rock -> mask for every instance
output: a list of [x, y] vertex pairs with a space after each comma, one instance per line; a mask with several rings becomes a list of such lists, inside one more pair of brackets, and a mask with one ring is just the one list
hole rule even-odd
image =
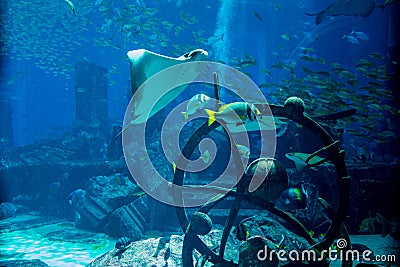
[[[240, 250], [239, 257], [239, 267], [253, 266], [268, 267], [276, 267], [279, 265], [279, 261], [278, 257], [276, 253], [268, 253], [275, 250], [276, 250], [275, 246], [273, 242], [267, 239], [260, 236], [255, 236], [250, 238], [244, 243], [240, 247], [239, 252]], [[262, 253], [259, 252], [262, 251]]]
[[5, 267], [44, 267], [48, 267], [48, 265], [38, 259], [33, 259], [35, 260], [16, 260], [0, 261], [0, 266]]
[[[246, 247], [239, 247], [243, 243], [238, 240], [233, 231], [230, 234], [224, 255], [224, 259], [232, 259], [235, 263], [239, 263], [239, 253], [243, 254], [241, 260], [243, 266], [277, 266], [277, 259], [273, 256], [271, 261], [262, 261], [261, 264], [267, 263], [264, 265], [247, 265], [245, 259], [249, 262], [254, 259], [254, 253], [259, 252], [254, 247], [261, 238], [262, 242], [259, 245], [260, 249], [264, 249], [264, 245], [268, 246], [270, 250], [279, 251], [275, 244], [281, 244], [288, 252], [292, 249], [302, 251], [308, 248], [309, 244], [305, 240], [294, 233], [268, 214], [268, 216], [256, 216], [253, 222], [252, 218], [246, 222], [251, 234]], [[182, 248], [184, 235], [178, 235], [172, 234], [169, 238], [169, 244], [165, 245], [166, 241], [165, 237], [151, 237], [136, 241], [126, 247], [126, 250], [120, 251], [115, 248], [93, 260], [88, 266], [93, 267], [136, 266], [166, 266], [166, 262], [163, 258], [169, 247], [171, 252], [170, 257], [167, 261], [169, 267], [182, 266]], [[199, 238], [210, 248], [215, 248], [219, 246], [223, 231], [222, 229], [214, 229]], [[194, 252], [195, 258], [200, 257], [199, 252]], [[254, 235], [256, 228], [259, 234]]]
[[6, 100], [2, 99], [0, 102], [0, 133], [0, 140], [3, 140], [0, 142], [0, 146], [9, 145], [13, 144], [13, 122], [12, 124], [13, 111], [12, 104], [10, 100]]
[[99, 199], [103, 203], [107, 205], [110, 209], [114, 210], [130, 203], [136, 199], [137, 195], [141, 194], [142, 190], [134, 183], [127, 176], [120, 173], [118, 173], [108, 176], [96, 176], [91, 178], [88, 182], [85, 190], [87, 194], [93, 197]]
[[122, 143], [122, 134], [120, 134], [122, 130], [122, 126], [113, 126], [112, 128], [110, 140], [109, 139], [106, 155], [108, 159], [117, 160], [123, 156]]
[[147, 215], [148, 214], [148, 206], [147, 202], [148, 198], [147, 196], [142, 196], [130, 204], [121, 207], [114, 211], [110, 216], [107, 223], [103, 229], [105, 233], [111, 236], [118, 237], [129, 237], [133, 241], [140, 240], [146, 228], [146, 224], [148, 221]]
[[75, 215], [74, 221], [77, 228], [89, 229], [98, 230], [106, 223], [106, 218], [112, 210], [107, 204], [103, 202], [98, 198], [89, 196], [84, 190], [79, 189], [71, 193], [71, 204], [73, 207]]
[[75, 78], [75, 90], [76, 112], [76, 119], [84, 121], [88, 123], [92, 122], [93, 120], [97, 120], [103, 123], [108, 121], [107, 81], [106, 72], [107, 74], [107, 69], [85, 61], [76, 63], [75, 68], [76, 77]]
[[[109, 220], [109, 215], [111, 214], [110, 219], [119, 221], [115, 218], [127, 218], [126, 214], [124, 215], [122, 210], [117, 210], [137, 199], [142, 192], [127, 176], [118, 173], [110, 176], [95, 176], [90, 179], [87, 184], [86, 190], [78, 189], [71, 193], [70, 197], [75, 216], [74, 220], [77, 227], [82, 228], [98, 230], [102, 229]], [[119, 234], [114, 234], [114, 236], [119, 236]]]
[[275, 244], [282, 244], [287, 251], [294, 250], [303, 251], [301, 250], [308, 249], [309, 245], [305, 238], [301, 237], [294, 232], [288, 229], [294, 228], [289, 223], [271, 213], [268, 212], [262, 215], [257, 215], [244, 220], [240, 223], [245, 225], [245, 227], [249, 233], [249, 236], [261, 236], [271, 241]]
[[17, 207], [13, 204], [8, 202], [4, 202], [0, 204], [0, 219], [5, 219], [10, 217], [14, 217], [15, 216], [17, 211]]

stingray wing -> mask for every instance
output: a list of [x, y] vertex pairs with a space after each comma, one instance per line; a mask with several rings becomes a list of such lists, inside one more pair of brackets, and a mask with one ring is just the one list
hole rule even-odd
[[301, 171], [304, 167], [309, 166], [311, 166], [310, 167], [319, 165], [327, 161], [327, 159], [314, 155], [312, 157], [312, 154], [296, 152], [291, 152], [293, 153], [289, 153], [285, 154], [286, 157], [294, 162], [298, 171]]
[[316, 19], [316, 24], [319, 24], [328, 17], [333, 16], [345, 15], [350, 16], [358, 16], [360, 15], [364, 17], [368, 16], [372, 13], [375, 8], [375, 4], [373, 0], [336, 0], [331, 3], [326, 9], [318, 13]]
[[[175, 99], [179, 94], [185, 90], [188, 84], [176, 87], [172, 90], [165, 94], [163, 92], [171, 86], [180, 84], [180, 78], [186, 82], [191, 79], [194, 80], [197, 76], [196, 70], [192, 67], [186, 67], [182, 64], [182, 68], [175, 68], [171, 71], [164, 74], [159, 72], [182, 63], [193, 61], [205, 60], [208, 54], [205, 50], [198, 49], [185, 54], [177, 58], [172, 58], [142, 49], [127, 52], [129, 57], [133, 98], [131, 104], [131, 124], [138, 124], [143, 123]], [[159, 73], [158, 75], [151, 78], [155, 73]]]

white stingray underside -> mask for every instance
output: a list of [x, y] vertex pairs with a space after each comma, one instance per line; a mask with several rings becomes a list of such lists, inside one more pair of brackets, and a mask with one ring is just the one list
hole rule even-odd
[[[206, 60], [208, 55], [206, 51], [200, 49], [194, 50], [177, 58], [168, 57], [143, 49], [129, 51], [127, 54], [130, 62], [130, 67], [133, 97], [128, 108], [127, 117], [124, 122], [126, 127], [129, 124], [142, 124], [178, 97], [188, 86], [192, 82], [199, 76], [217, 71], [219, 67], [214, 64], [209, 70], [204, 70], [204, 64], [198, 69], [192, 64], [180, 64], [189, 62]], [[264, 130], [274, 130], [279, 129], [282, 123], [279, 119], [264, 114], [263, 118], [258, 118], [259, 121], [247, 122], [245, 128], [243, 125], [229, 124], [227, 126], [230, 132], [235, 133], [247, 131]], [[222, 68], [221, 74], [224, 72], [224, 68]]]
[[164, 70], [182, 63], [194, 61], [201, 61], [206, 59], [208, 55], [206, 51], [200, 49], [194, 50], [177, 58], [168, 57], [151, 52], [144, 49], [140, 49], [127, 52], [130, 63], [130, 67], [132, 86], [133, 98], [131, 104], [130, 124], [138, 124], [146, 122], [149, 118], [155, 114], [171, 102], [186, 89], [190, 82], [196, 78], [198, 73], [193, 66], [186, 66], [184, 64], [169, 71]]

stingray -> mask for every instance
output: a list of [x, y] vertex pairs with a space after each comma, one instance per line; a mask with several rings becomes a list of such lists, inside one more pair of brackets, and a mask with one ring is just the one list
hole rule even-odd
[[372, 0], [335, 0], [324, 10], [317, 13], [313, 14], [306, 13], [306, 15], [312, 16], [316, 16], [316, 24], [319, 24], [327, 18], [330, 17], [342, 15], [349, 16], [357, 16], [368, 17], [372, 13], [375, 8], [375, 2]]
[[[155, 98], [163, 84], [162, 78], [159, 79], [159, 84], [151, 83], [147, 84], [146, 81], [155, 74], [163, 70], [181, 63], [196, 61], [202, 61], [207, 59], [208, 53], [200, 48], [189, 52], [177, 58], [170, 57], [162, 55], [143, 49], [129, 51], [127, 55], [130, 63], [131, 83], [132, 83], [133, 105], [130, 116], [133, 117], [129, 124], [140, 124], [145, 122], [151, 117], [170, 103], [181, 93], [186, 89], [189, 84], [180, 85], [169, 92], [159, 99]], [[188, 70], [182, 67], [182, 72], [185, 71], [184, 75], [191, 75], [190, 77], [196, 78], [196, 74], [194, 70], [190, 69]], [[170, 79], [176, 79], [176, 83], [179, 84], [179, 75], [176, 77], [167, 77]], [[153, 107], [149, 115], [149, 107], [153, 106]]]
[[301, 172], [305, 167], [310, 166], [310, 167], [315, 166], [322, 164], [325, 164], [327, 160], [326, 158], [321, 158], [321, 157], [310, 154], [297, 152], [291, 152], [293, 153], [289, 153], [285, 154], [286, 158], [290, 159], [291, 160], [295, 163], [296, 168], [298, 172]]

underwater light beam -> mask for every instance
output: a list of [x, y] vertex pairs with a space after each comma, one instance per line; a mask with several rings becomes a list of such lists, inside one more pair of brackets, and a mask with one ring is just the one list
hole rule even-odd
[[230, 49], [231, 45], [230, 34], [229, 36], [232, 20], [235, 15], [237, 5], [237, 1], [233, 0], [222, 0], [221, 6], [218, 12], [216, 30], [214, 36], [223, 36], [223, 38], [219, 38], [213, 45], [213, 50], [215, 53], [215, 59], [226, 63], [229, 61], [230, 55]]

